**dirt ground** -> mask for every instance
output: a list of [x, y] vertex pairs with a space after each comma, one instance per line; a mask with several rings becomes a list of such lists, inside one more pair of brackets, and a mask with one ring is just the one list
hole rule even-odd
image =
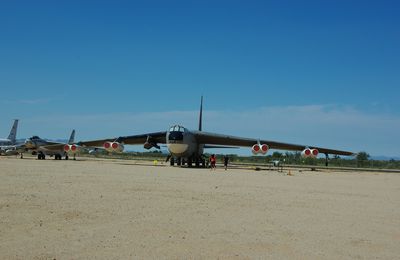
[[73, 161], [38, 160], [31, 158], [23, 159], [0, 157], [0, 259], [9, 259], [266, 259], [400, 259], [400, 173], [376, 173], [291, 170], [291, 176], [285, 172], [236, 169], [210, 171], [206, 169], [193, 169], [164, 166], [140, 165], [133, 161], [84, 159]]

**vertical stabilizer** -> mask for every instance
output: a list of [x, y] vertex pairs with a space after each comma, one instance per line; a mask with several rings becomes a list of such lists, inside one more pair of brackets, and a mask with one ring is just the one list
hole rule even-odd
[[12, 127], [10, 131], [10, 133], [7, 139], [9, 139], [12, 143], [13, 144], [17, 143], [16, 142], [16, 135], [17, 135], [18, 121], [20, 120], [16, 119], [15, 119]]
[[72, 130], [72, 132], [70, 138], [68, 142], [68, 144], [72, 144], [76, 141], [74, 140], [75, 138], [75, 130]]
[[203, 96], [201, 96], [201, 103], [200, 107], [199, 122], [199, 126], [198, 130], [201, 131], [202, 131], [202, 118], [203, 102]]

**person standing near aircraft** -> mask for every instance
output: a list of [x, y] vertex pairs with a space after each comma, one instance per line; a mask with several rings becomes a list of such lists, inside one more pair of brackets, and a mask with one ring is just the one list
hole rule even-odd
[[210, 160], [211, 170], [215, 170], [216, 168], [216, 159], [215, 154], [212, 154], [209, 160]]
[[225, 156], [223, 157], [225, 170], [227, 170], [228, 165], [229, 161], [229, 157], [227, 155], [223, 155]]

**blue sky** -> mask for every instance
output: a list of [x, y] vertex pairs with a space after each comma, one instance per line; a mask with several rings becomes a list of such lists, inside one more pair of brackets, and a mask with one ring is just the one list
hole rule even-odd
[[6, 136], [14, 118], [21, 119], [19, 137], [25, 137], [35, 134], [50, 138], [65, 138], [74, 127], [77, 131], [77, 138], [82, 140], [163, 130], [173, 123], [180, 123], [190, 128], [196, 128], [200, 95], [205, 97], [204, 130], [236, 135], [359, 151], [364, 150], [373, 155], [400, 156], [399, 142], [400, 116], [399, 96], [400, 78], [400, 3], [396, 1], [339, 1], [4, 1], [0, 3], [0, 87], [1, 91], [0, 136]]

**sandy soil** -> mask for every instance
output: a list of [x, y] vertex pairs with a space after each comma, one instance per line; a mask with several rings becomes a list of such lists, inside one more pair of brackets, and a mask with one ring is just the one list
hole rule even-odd
[[265, 259], [397, 259], [400, 255], [400, 174], [389, 173], [335, 172], [302, 172], [291, 170], [292, 176], [274, 171], [256, 171], [239, 169], [210, 171], [205, 169], [192, 169], [135, 165], [133, 161], [99, 160], [62, 161], [8, 158], [0, 157], [0, 259], [206, 259]]

